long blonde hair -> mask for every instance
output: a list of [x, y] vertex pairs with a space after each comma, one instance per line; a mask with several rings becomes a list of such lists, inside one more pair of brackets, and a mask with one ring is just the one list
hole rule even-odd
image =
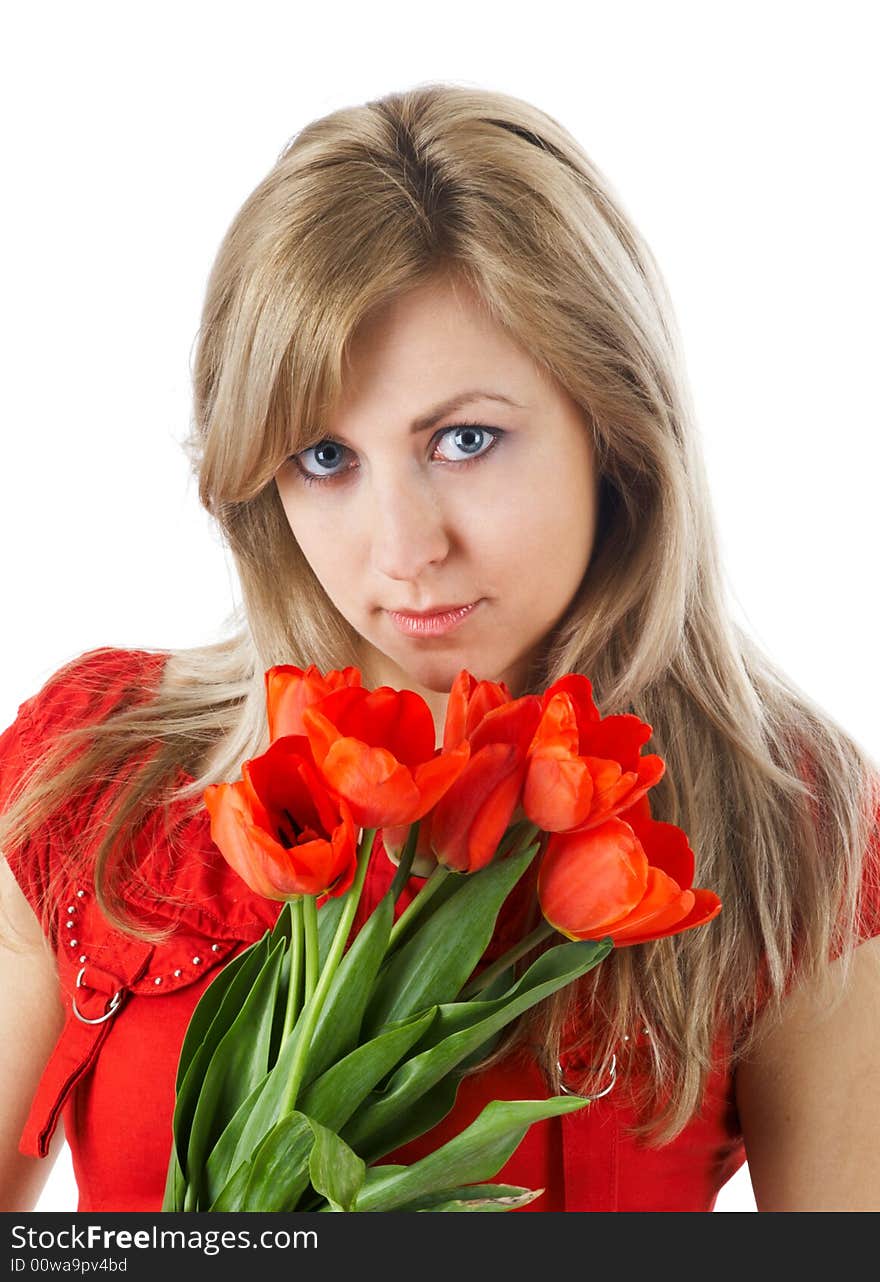
[[[649, 1119], [633, 1130], [659, 1144], [674, 1138], [700, 1106], [719, 1027], [734, 1030], [731, 1057], [746, 1055], [756, 1042], [759, 1009], [771, 1023], [792, 983], [826, 974], [828, 957], [841, 956], [844, 979], [859, 933], [860, 890], [875, 873], [867, 860], [880, 794], [876, 764], [849, 735], [778, 670], [733, 620], [723, 591], [716, 532], [672, 306], [655, 260], [602, 174], [559, 122], [515, 96], [431, 83], [335, 111], [298, 132], [232, 220], [210, 273], [194, 362], [194, 421], [185, 448], [198, 481], [200, 501], [218, 522], [239, 571], [243, 606], [221, 643], [170, 652], [157, 690], [129, 691], [109, 718], [51, 743], [0, 822], [0, 848], [11, 850], [91, 781], [116, 781], [119, 805], [98, 833], [88, 869], [107, 918], [117, 928], [154, 940], [162, 937], [125, 910], [125, 856], [131, 833], [160, 802], [199, 807], [207, 784], [238, 777], [243, 762], [268, 747], [263, 673], [277, 663], [339, 668], [356, 661], [358, 637], [325, 594], [293, 537], [272, 478], [287, 456], [315, 438], [341, 391], [346, 350], [356, 327], [376, 305], [441, 273], [467, 281], [493, 315], [585, 409], [601, 476], [600, 515], [592, 559], [579, 592], [535, 659], [528, 694], [570, 671], [589, 675], [601, 714], [633, 712], [654, 727], [649, 749], [665, 757], [667, 773], [651, 794], [653, 816], [684, 827], [696, 854], [696, 883], [720, 894], [724, 911], [707, 927], [614, 953], [583, 980], [518, 1021], [513, 1040], [536, 1045], [554, 1090], [561, 1028], [576, 1015], [603, 1063], [639, 1024], [650, 1027]], [[61, 872], [46, 894], [44, 928], [55, 913]], [[195, 777], [178, 787], [181, 766]]]

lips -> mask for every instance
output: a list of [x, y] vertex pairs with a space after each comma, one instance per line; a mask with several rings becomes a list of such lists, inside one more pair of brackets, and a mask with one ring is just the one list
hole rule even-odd
[[434, 637], [444, 635], [454, 630], [481, 605], [482, 598], [467, 605], [434, 611], [422, 614], [387, 611], [388, 616], [399, 631], [410, 637]]
[[474, 604], [474, 601], [462, 603], [452, 603], [435, 606], [423, 611], [401, 610], [391, 610], [388, 612], [406, 617], [421, 618], [427, 618], [436, 615], [448, 613], [467, 608], [470, 605]]

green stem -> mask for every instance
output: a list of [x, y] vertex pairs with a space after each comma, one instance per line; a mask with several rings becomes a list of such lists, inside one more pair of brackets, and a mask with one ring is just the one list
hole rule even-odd
[[536, 835], [544, 832], [538, 826], [526, 819], [519, 821], [510, 828], [502, 840], [496, 858], [507, 853], [515, 847], [518, 853], [533, 841]]
[[387, 953], [393, 948], [397, 940], [405, 929], [422, 911], [432, 897], [450, 874], [450, 870], [442, 864], [438, 864], [413, 899], [394, 924], [390, 933]]
[[[377, 828], [363, 830], [354, 882], [349, 891], [324, 965], [311, 996], [304, 1005], [298, 1024], [297, 1041], [286, 1090], [280, 1105], [279, 1118], [293, 1111], [304, 1075], [312, 1037], [332, 980], [342, 958], [361, 896], [370, 855]], [[317, 954], [317, 935], [314, 940], [314, 950]], [[306, 931], [307, 950], [311, 945]]]
[[420, 822], [417, 820], [411, 825], [398, 867], [390, 889], [396, 904], [402, 890], [406, 885], [409, 879], [417, 845]]
[[303, 974], [303, 961], [304, 943], [302, 899], [296, 899], [288, 903], [291, 921], [291, 962], [284, 1022], [282, 1036], [282, 1043], [293, 1027], [301, 1009], [301, 989]]
[[487, 987], [497, 976], [548, 937], [556, 931], [545, 919], [539, 926], [486, 968], [460, 992], [457, 1001], [466, 1001]]
[[[386, 955], [390, 954], [399, 938], [409, 925], [421, 912], [452, 871], [439, 863], [408, 906], [394, 924], [390, 933]], [[524, 819], [511, 826], [500, 841], [495, 858], [505, 857], [515, 848], [518, 852], [524, 850], [540, 830], [538, 826]], [[414, 835], [412, 831], [406, 849], [415, 848]]]
[[307, 1005], [313, 996], [318, 980], [319, 958], [317, 915], [316, 901], [313, 895], [305, 896], [302, 902], [305, 946], [305, 986], [303, 1002], [303, 1008]]

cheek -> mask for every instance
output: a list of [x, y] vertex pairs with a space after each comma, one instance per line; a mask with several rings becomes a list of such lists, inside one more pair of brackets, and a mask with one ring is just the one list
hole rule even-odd
[[335, 518], [326, 506], [310, 503], [307, 495], [299, 495], [294, 491], [291, 483], [284, 485], [279, 482], [278, 490], [287, 523], [304, 557], [323, 586], [327, 587], [344, 576], [344, 568], [352, 563], [350, 555], [346, 551], [350, 526], [348, 522]]
[[[592, 551], [595, 529], [595, 498], [591, 475], [585, 474], [583, 462], [579, 458], [570, 460], [565, 468], [549, 465], [545, 458], [528, 471], [528, 481], [519, 480], [505, 493], [504, 515], [500, 526], [505, 532], [509, 577], [511, 569], [525, 592], [544, 599], [568, 592], [580, 581]], [[512, 561], [509, 554], [512, 548], [517, 552]]]

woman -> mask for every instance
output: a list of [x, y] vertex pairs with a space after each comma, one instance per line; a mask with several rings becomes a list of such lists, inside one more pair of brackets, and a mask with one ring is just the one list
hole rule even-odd
[[[698, 859], [695, 883], [718, 892], [725, 910], [705, 928], [613, 952], [599, 968], [519, 1021], [512, 1037], [463, 1081], [454, 1111], [433, 1131], [387, 1159], [409, 1161], [463, 1127], [491, 1097], [526, 1098], [566, 1089], [596, 1096], [590, 1108], [534, 1125], [497, 1180], [546, 1189], [526, 1210], [711, 1210], [718, 1189], [747, 1156], [759, 1210], [880, 1209], [880, 1166], [873, 1066], [879, 1063], [877, 769], [853, 740], [785, 677], [731, 619], [722, 590], [715, 529], [669, 300], [651, 254], [594, 165], [559, 123], [525, 102], [500, 94], [434, 84], [333, 113], [299, 132], [232, 221], [209, 280], [195, 365], [195, 428], [189, 447], [203, 504], [220, 524], [240, 572], [245, 616], [226, 642], [185, 651], [95, 650], [64, 666], [21, 710], [0, 741], [4, 905], [13, 928], [2, 954], [3, 1043], [20, 1047], [1, 1094], [3, 1208], [32, 1206], [65, 1123], [84, 1210], [158, 1210], [164, 1185], [177, 1054], [192, 1007], [219, 965], [272, 925], [278, 906], [245, 893], [210, 841], [201, 794], [268, 746], [263, 672], [276, 663], [361, 668], [365, 685], [409, 686], [426, 698], [441, 742], [448, 690], [461, 667], [524, 695], [573, 670], [589, 676], [600, 713], [632, 712], [649, 724], [667, 772], [651, 794], [653, 816], [684, 827]], [[393, 869], [378, 841], [360, 920], [388, 885]], [[521, 901], [501, 924], [495, 948], [526, 927]], [[402, 617], [453, 606], [445, 632]]]

